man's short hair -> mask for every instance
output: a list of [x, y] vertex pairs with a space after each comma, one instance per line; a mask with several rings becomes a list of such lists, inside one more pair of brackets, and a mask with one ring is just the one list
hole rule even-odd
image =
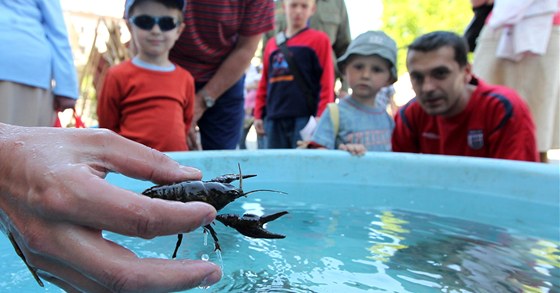
[[408, 51], [415, 50], [413, 51], [428, 52], [433, 51], [445, 46], [448, 46], [453, 48], [455, 55], [455, 60], [461, 67], [465, 66], [468, 62], [467, 56], [468, 52], [468, 46], [466, 40], [461, 36], [455, 33], [447, 31], [435, 31], [423, 35], [415, 39], [408, 47]]

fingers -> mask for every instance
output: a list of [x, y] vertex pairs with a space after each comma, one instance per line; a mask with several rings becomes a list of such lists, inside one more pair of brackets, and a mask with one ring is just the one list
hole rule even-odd
[[259, 119], [255, 119], [253, 123], [254, 123], [255, 131], [256, 129], [257, 134], [261, 135], [265, 135], [263, 120]]
[[[158, 151], [124, 138], [109, 131], [100, 131], [91, 137], [96, 143], [91, 150], [97, 155], [100, 163], [104, 165], [107, 169], [115, 171], [131, 177], [149, 180], [156, 183], [167, 183], [188, 180], [200, 180], [202, 176], [201, 172], [197, 169], [180, 165], [164, 154]], [[103, 148], [97, 147], [101, 141]]]
[[48, 190], [33, 206], [42, 214], [51, 219], [62, 220], [102, 230], [107, 230], [126, 235], [150, 238], [161, 235], [167, 235], [188, 232], [212, 222], [216, 214], [216, 210], [210, 205], [199, 202], [186, 203], [154, 199], [117, 187], [100, 178], [71, 170], [60, 173], [54, 184], [59, 185], [57, 181], [75, 182], [75, 184], [67, 185], [64, 192], [74, 196], [59, 197], [59, 189]]
[[340, 150], [348, 151], [351, 154], [357, 156], [364, 156], [367, 151], [366, 147], [362, 144], [340, 144], [339, 147]]
[[97, 231], [72, 227], [65, 225], [49, 235], [43, 240], [52, 243], [35, 254], [26, 248], [24, 252], [32, 260], [31, 264], [37, 268], [41, 277], [68, 291], [97, 292], [164, 292], [184, 290], [199, 286], [208, 286], [219, 281], [221, 274], [221, 269], [212, 263], [201, 261], [153, 259], [141, 259], [127, 249], [101, 237], [101, 233]]
[[187, 142], [189, 147], [189, 150], [193, 151], [196, 150], [202, 150], [202, 148], [199, 142], [199, 135], [197, 129], [196, 131], [196, 126], [192, 126], [188, 134]]
[[106, 287], [111, 291], [126, 292], [165, 292], [189, 289], [198, 286], [207, 286], [217, 282], [221, 277], [221, 271], [218, 266], [211, 263], [202, 261], [180, 260], [146, 259], [140, 259], [127, 249], [112, 242], [102, 238], [97, 233], [86, 230], [79, 230], [73, 236], [82, 240], [68, 243], [66, 233], [59, 234], [56, 240], [61, 245], [67, 244], [63, 251], [58, 249], [55, 256], [67, 260], [69, 267], [80, 267], [84, 264], [89, 264], [80, 271], [89, 278]]

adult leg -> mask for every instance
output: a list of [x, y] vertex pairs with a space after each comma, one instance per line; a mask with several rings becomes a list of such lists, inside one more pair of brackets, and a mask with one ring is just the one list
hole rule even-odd
[[23, 84], [6, 81], [0, 81], [0, 122], [22, 126], [53, 126], [55, 121], [54, 100], [52, 93], [45, 89], [28, 86]]
[[554, 26], [552, 32], [546, 54], [541, 56], [526, 56], [519, 62], [498, 58], [495, 54], [501, 34], [501, 29], [495, 30], [484, 28], [479, 38], [473, 64], [474, 73], [490, 83], [504, 85], [516, 90], [527, 103], [534, 119], [536, 128], [538, 150], [542, 159], [546, 157], [546, 152], [552, 148], [560, 147], [557, 134], [560, 130], [557, 122], [558, 108], [560, 97], [560, 70], [558, 66], [550, 66], [560, 62], [560, 27]]
[[[202, 150], [221, 150], [228, 149], [233, 150], [237, 147], [241, 134], [240, 130], [242, 126], [244, 115], [244, 76], [220, 97], [216, 102], [214, 106], [206, 111], [198, 122], [200, 131]], [[197, 84], [197, 89], [201, 88], [203, 84]]]

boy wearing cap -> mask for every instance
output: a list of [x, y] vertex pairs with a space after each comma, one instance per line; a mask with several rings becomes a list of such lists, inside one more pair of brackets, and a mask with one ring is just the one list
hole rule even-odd
[[98, 112], [99, 127], [110, 129], [125, 137], [161, 151], [188, 151], [187, 138], [192, 121], [195, 90], [194, 80], [190, 73], [169, 60], [169, 52], [183, 29], [183, 12], [186, 6], [186, 1], [178, 0], [126, 0], [125, 16], [128, 21], [132, 37], [138, 52], [133, 58], [111, 68], [105, 77], [102, 90], [98, 98]]
[[[332, 51], [329, 38], [325, 33], [308, 28], [308, 20], [315, 11], [316, 7], [316, 0], [283, 0], [284, 10], [286, 14], [287, 24], [286, 30], [282, 33], [286, 40], [282, 42], [279, 38], [269, 40], [264, 51], [262, 76], [258, 89], [254, 112], [255, 120], [254, 124], [258, 134], [265, 135], [266, 144], [268, 148], [274, 149], [281, 148], [296, 148], [298, 140], [301, 140], [300, 130], [304, 128], [311, 116], [319, 117], [328, 103], [334, 101], [334, 66], [332, 60]], [[293, 62], [288, 60], [279, 46], [284, 43]], [[299, 78], [296, 70], [300, 71]]]
[[[381, 31], [369, 31], [360, 35], [351, 42], [345, 54], [338, 59], [338, 65], [352, 90], [352, 94], [340, 100], [338, 107], [330, 107], [324, 112], [312, 137], [309, 148], [329, 149], [339, 149], [347, 151], [354, 155], [362, 155], [367, 151], [391, 151], [391, 137], [394, 126], [394, 121], [384, 107], [376, 106], [376, 95], [384, 87], [391, 85], [397, 80], [396, 67], [396, 61], [397, 49], [395, 41]], [[334, 113], [338, 108], [338, 115]]]

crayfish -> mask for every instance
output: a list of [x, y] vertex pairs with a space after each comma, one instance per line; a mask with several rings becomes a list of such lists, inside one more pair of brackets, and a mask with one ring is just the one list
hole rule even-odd
[[[185, 181], [167, 185], [158, 185], [147, 189], [141, 194], [154, 198], [184, 202], [199, 201], [207, 203], [211, 205], [218, 211], [230, 203], [241, 197], [255, 192], [264, 191], [283, 193], [283, 192], [274, 190], [262, 189], [245, 192], [242, 189], [242, 180], [248, 178], [254, 177], [257, 175], [242, 175], [240, 166], [239, 169], [239, 174], [226, 174], [207, 181]], [[252, 214], [247, 214], [240, 216], [229, 214], [216, 216], [216, 220], [227, 226], [235, 229], [243, 235], [253, 238], [278, 239], [285, 238], [285, 236], [267, 231], [264, 227], [265, 224], [289, 213], [286, 211], [276, 213], [260, 217]], [[214, 241], [215, 250], [221, 250], [216, 232], [210, 224], [203, 227], [205, 232], [209, 232]], [[178, 234], [177, 242], [172, 257], [175, 258], [182, 242], [183, 234]], [[234, 180], [239, 180], [239, 189], [231, 184]]]

